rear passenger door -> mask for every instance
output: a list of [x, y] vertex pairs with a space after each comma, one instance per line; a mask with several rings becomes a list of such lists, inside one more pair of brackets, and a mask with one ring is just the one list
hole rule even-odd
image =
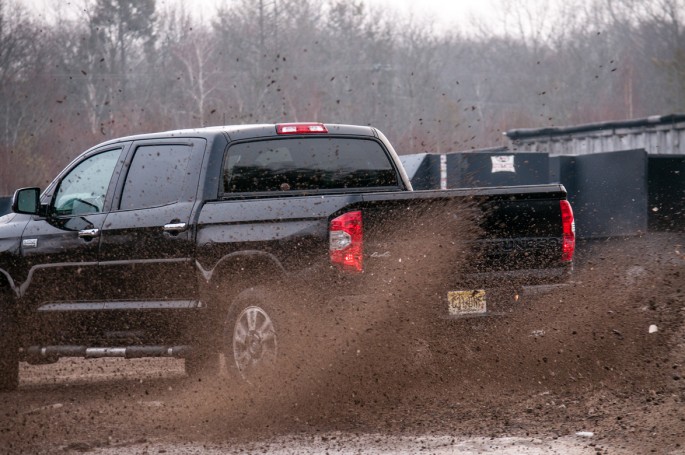
[[115, 301], [104, 304], [112, 309], [131, 310], [154, 308], [160, 309], [192, 306], [196, 295], [197, 285], [193, 259], [194, 243], [191, 215], [194, 208], [205, 145], [205, 141], [200, 139], [177, 139], [137, 142], [131, 146], [125, 178], [119, 182], [112, 212], [107, 217], [102, 230], [100, 249], [100, 269], [103, 282], [108, 288]]

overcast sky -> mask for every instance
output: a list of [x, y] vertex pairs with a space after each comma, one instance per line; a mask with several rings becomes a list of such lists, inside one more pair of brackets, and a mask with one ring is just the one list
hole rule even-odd
[[473, 19], [484, 20], [497, 14], [498, 0], [364, 0], [367, 4], [379, 7], [384, 7], [395, 11], [404, 16], [412, 16], [421, 20], [432, 20], [437, 31], [449, 30], [455, 27], [469, 27]]
[[[501, 13], [503, 2], [516, 2], [533, 7], [543, 5], [544, 9], [551, 5], [558, 4], [564, 0], [363, 0], [366, 4], [375, 9], [382, 8], [387, 10], [388, 14], [396, 14], [404, 18], [411, 17], [416, 20], [432, 24], [436, 32], [458, 29], [466, 32], [472, 25], [474, 20], [486, 22], [502, 17]], [[232, 0], [157, 0], [159, 9], [163, 9], [165, 4], [183, 3], [189, 11], [206, 16], [212, 14], [218, 4], [231, 3]], [[37, 15], [52, 10], [51, 6], [61, 4], [76, 11], [83, 4], [83, 0], [13, 0], [19, 3], [31, 6]]]

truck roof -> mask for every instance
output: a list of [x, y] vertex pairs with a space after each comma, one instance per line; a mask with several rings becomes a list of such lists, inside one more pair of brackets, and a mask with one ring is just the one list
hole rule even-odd
[[[225, 135], [229, 141], [263, 137], [279, 137], [276, 130], [277, 124], [247, 124], [245, 125], [228, 125], [199, 128], [173, 130], [160, 132], [146, 133], [122, 137], [103, 142], [97, 145], [97, 147], [111, 143], [115, 143], [139, 140], [171, 138], [176, 137], [202, 137], [207, 138], [219, 135]], [[375, 128], [367, 126], [348, 125], [340, 124], [324, 124], [329, 133], [314, 133], [326, 135], [325, 134], [348, 135], [378, 137], [378, 134]]]

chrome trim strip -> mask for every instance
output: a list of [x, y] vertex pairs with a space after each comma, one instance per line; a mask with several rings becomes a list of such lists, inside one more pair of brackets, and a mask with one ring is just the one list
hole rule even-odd
[[61, 267], [72, 267], [95, 266], [139, 264], [162, 263], [174, 263], [189, 262], [193, 259], [187, 258], [173, 259], [151, 259], [129, 260], [107, 261], [99, 262], [75, 262], [39, 264], [32, 267], [29, 271], [26, 280], [19, 286], [15, 285], [10, 275], [4, 270], [0, 269], [0, 273], [6, 275], [16, 293], [17, 297], [23, 297], [31, 283], [35, 271], [42, 269]]
[[49, 303], [41, 306], [36, 310], [41, 312], [64, 311], [79, 311], [102, 310], [133, 310], [156, 309], [184, 309], [203, 308], [201, 301], [189, 300], [179, 300], [177, 301], [122, 301], [100, 302], [79, 302]]
[[101, 261], [98, 265], [117, 265], [140, 264], [163, 263], [172, 263], [189, 262], [193, 259], [187, 258], [172, 258], [168, 259], [149, 259], [127, 260], [123, 260]]
[[244, 250], [231, 253], [222, 257], [209, 269], [205, 269], [201, 263], [197, 260], [195, 260], [196, 267], [207, 282], [210, 282], [216, 269], [224, 262], [239, 257], [262, 257], [267, 259], [279, 268], [285, 274], [286, 270], [275, 255], [259, 250]]
[[37, 311], [43, 312], [56, 311], [73, 311], [96, 310], [101, 310], [103, 307], [103, 302], [88, 302], [74, 303], [68, 302], [70, 303], [52, 303], [43, 305], [37, 308]]
[[195, 263], [196, 267], [202, 275], [206, 282], [208, 282], [211, 280], [213, 273], [215, 267], [209, 270], [206, 270], [198, 260], [195, 260]]
[[103, 308], [106, 310], [129, 310], [152, 309], [190, 309], [199, 307], [199, 302], [192, 300], [181, 300], [179, 301], [147, 301], [105, 302]]
[[35, 271], [42, 269], [58, 267], [73, 267], [92, 266], [96, 266], [99, 264], [96, 262], [81, 262], [75, 263], [59, 263], [41, 264], [33, 266], [29, 271], [26, 281], [19, 286], [19, 290], [18, 294], [19, 298], [24, 296], [32, 280]]
[[0, 273], [5, 276], [8, 281], [9, 285], [17, 297], [20, 297], [20, 290], [19, 286], [17, 286], [12, 278], [9, 273], [2, 269], [0, 269]]

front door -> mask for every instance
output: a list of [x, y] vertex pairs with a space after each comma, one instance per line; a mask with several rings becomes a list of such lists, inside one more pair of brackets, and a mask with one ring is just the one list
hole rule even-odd
[[21, 253], [29, 270], [27, 280], [20, 286], [26, 303], [23, 309], [39, 320], [39, 335], [48, 344], [50, 337], [70, 338], [81, 330], [80, 324], [70, 320], [73, 315], [81, 315], [97, 307], [106, 296], [102, 295], [99, 283], [99, 271], [97, 266], [100, 236], [107, 212], [110, 208], [117, 175], [121, 168], [122, 146], [90, 153], [63, 173], [55, 185], [48, 189], [42, 202], [48, 203], [48, 214], [44, 217], [35, 216], [28, 224], [22, 236]]

